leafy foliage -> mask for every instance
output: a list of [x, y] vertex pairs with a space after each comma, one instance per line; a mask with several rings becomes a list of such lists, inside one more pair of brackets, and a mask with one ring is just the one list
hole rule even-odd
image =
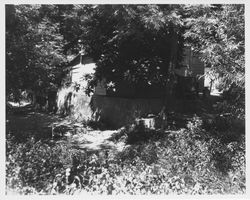
[[7, 89], [8, 93], [18, 97], [19, 89], [30, 89], [41, 90], [45, 88], [55, 87], [60, 83], [61, 67], [59, 63], [65, 63], [65, 56], [79, 53], [79, 40], [86, 54], [92, 56], [97, 64], [96, 75], [90, 79], [88, 93], [92, 90], [98, 79], [106, 78], [108, 88], [115, 88], [124, 82], [138, 86], [165, 85], [173, 81], [173, 67], [178, 67], [182, 60], [182, 55], [184, 40], [190, 43], [194, 51], [199, 55], [206, 65], [211, 67], [210, 72], [221, 78], [221, 88], [228, 89], [234, 82], [237, 87], [244, 88], [244, 54], [245, 50], [244, 43], [244, 5], [236, 5], [105, 5], [6, 5], [6, 43]]
[[[108, 84], [112, 83], [115, 88], [122, 80], [128, 83], [148, 85], [160, 83], [161, 84], [166, 84], [166, 77], [169, 78], [171, 70], [169, 66], [178, 64], [181, 59], [183, 43], [182, 38], [183, 28], [179, 9], [177, 5], [77, 5], [72, 8], [71, 13], [66, 13], [64, 18], [65, 22], [63, 34], [68, 41], [67, 50], [74, 52], [79, 39], [82, 43], [85, 53], [91, 56], [97, 63], [96, 75], [89, 85], [91, 87], [96, 84], [97, 79], [105, 78]], [[69, 20], [73, 21], [73, 27], [68, 25]]]
[[[127, 194], [232, 194], [245, 193], [245, 150], [244, 138], [240, 141], [231, 141], [224, 144], [220, 138], [207, 133], [202, 127], [202, 122], [199, 118], [195, 117], [189, 124], [187, 129], [168, 132], [159, 140], [153, 138], [145, 142], [139, 142], [128, 146], [120, 153], [116, 153], [110, 150], [99, 152], [85, 152], [70, 148], [62, 144], [57, 144], [52, 147], [40, 142], [35, 142], [31, 140], [23, 144], [15, 144], [10, 137], [7, 141], [7, 187], [12, 188], [24, 193], [57, 194]], [[126, 140], [121, 134], [121, 139]]]
[[230, 113], [235, 117], [242, 120], [245, 120], [245, 88], [240, 87], [233, 84], [229, 89], [223, 93], [223, 97], [224, 101], [222, 103], [218, 103], [218, 107], [217, 108], [219, 112], [224, 113]]
[[166, 84], [166, 78], [170, 77], [172, 65], [176, 65], [181, 60], [183, 39], [182, 36], [183, 28], [179, 8], [181, 6], [173, 5], [16, 5], [6, 5], [6, 39], [7, 81], [7, 89], [8, 93], [18, 97], [18, 92], [24, 89], [41, 90], [44, 88], [56, 87], [60, 83], [61, 65], [66, 61], [64, 55], [70, 54], [71, 55], [79, 52], [79, 39], [86, 54], [90, 55], [97, 63], [97, 69], [95, 78], [89, 84], [89, 91], [96, 83], [96, 79], [106, 78], [107, 82], [115, 83], [116, 86], [120, 81], [142, 85], [162, 84]]
[[185, 20], [188, 27], [184, 35], [186, 40], [190, 43], [194, 51], [198, 54], [201, 59], [210, 69], [206, 75], [219, 80], [219, 89], [226, 92], [228, 94], [224, 97], [225, 101], [218, 106], [220, 111], [230, 113], [238, 118], [244, 118], [245, 114], [245, 39], [244, 32], [245, 28], [244, 7], [242, 4], [232, 5], [199, 5], [185, 6], [187, 16]]
[[40, 12], [41, 6], [37, 5], [6, 5], [6, 65], [7, 95], [9, 98], [12, 94], [13, 98], [18, 99], [21, 91], [27, 89], [39, 92], [53, 88], [57, 88], [60, 83], [61, 73], [60, 69], [63, 62], [65, 62], [65, 58], [62, 52], [63, 38], [59, 31], [59, 23], [52, 23], [46, 15]]
[[[7, 95], [18, 100], [21, 89], [32, 89], [40, 92], [60, 85], [62, 63], [66, 61], [64, 55], [77, 53], [79, 49], [78, 40], [80, 39], [86, 53], [92, 56], [97, 62], [96, 80], [105, 77], [108, 81], [117, 85], [121, 79], [131, 83], [147, 85], [160, 83], [164, 85], [172, 81], [171, 73], [173, 65], [177, 66], [182, 56], [184, 26], [186, 29], [185, 35], [194, 49], [214, 73], [222, 77], [222, 89], [232, 89], [225, 97], [227, 101], [218, 107], [224, 114], [230, 109], [242, 118], [244, 109], [244, 5], [225, 5], [219, 6], [195, 5], [189, 6], [181, 5], [16, 5], [6, 5], [6, 57]], [[116, 140], [127, 144], [126, 148], [120, 153], [111, 151], [97, 152], [88, 152], [77, 150], [64, 143], [47, 143], [43, 141], [36, 141], [32, 138], [27, 141], [18, 141], [7, 134], [6, 143], [6, 179], [7, 189], [12, 189], [24, 194], [36, 193], [43, 194], [72, 194], [84, 192], [98, 194], [225, 194], [245, 193], [245, 148], [244, 137], [230, 127], [224, 130], [227, 125], [231, 123], [231, 119], [218, 118], [213, 125], [215, 129], [204, 129], [204, 125], [200, 119], [195, 117], [185, 129], [160, 133], [139, 127], [124, 129], [120, 134], [116, 135]]]
[[41, 140], [37, 141], [31, 137], [27, 141], [20, 143], [17, 142], [16, 138], [12, 137], [9, 134], [7, 138], [6, 153], [6, 177], [7, 183], [6, 183], [9, 188], [14, 188], [18, 192], [23, 194], [36, 193], [40, 193], [42, 194], [51, 192], [52, 185], [53, 181], [57, 174], [62, 174], [67, 168], [72, 166], [73, 159], [75, 154], [79, 153], [68, 148], [66, 144], [61, 144], [55, 145], [51, 143], [47, 143]]
[[245, 46], [244, 27], [245, 23], [244, 16], [244, 5], [239, 4], [237, 5], [205, 5], [207, 6], [200, 5], [186, 6], [186, 9], [188, 16], [185, 21], [188, 27], [190, 27], [185, 34], [186, 39], [188, 39], [194, 50], [197, 53], [207, 66], [210, 66], [212, 72], [222, 77], [221, 87], [228, 90], [232, 84], [244, 89], [245, 79]]

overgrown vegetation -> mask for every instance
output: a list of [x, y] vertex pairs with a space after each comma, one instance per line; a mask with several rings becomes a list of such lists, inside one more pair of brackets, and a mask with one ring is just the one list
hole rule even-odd
[[[51, 134], [51, 130], [44, 130], [44, 138], [39, 140], [33, 137], [33, 133], [6, 133], [6, 191], [12, 190], [22, 194], [73, 194], [86, 192], [95, 194], [245, 194], [245, 127], [241, 123], [245, 118], [245, 67], [244, 4], [226, 5], [35, 5], [6, 5], [6, 100], [19, 102], [23, 90], [32, 91], [40, 95], [61, 86], [61, 81], [67, 70], [63, 70], [68, 57], [80, 52], [79, 42], [84, 46], [82, 50], [96, 61], [97, 67], [95, 75], [89, 82], [89, 91], [91, 91], [99, 79], [106, 78], [107, 87], [111, 89], [118, 85], [120, 80], [140, 86], [161, 85], [173, 87], [174, 79], [173, 70], [181, 63], [184, 43], [188, 42], [194, 51], [210, 69], [210, 73], [221, 79], [220, 86], [224, 92], [222, 101], [217, 104], [217, 116], [206, 121], [196, 117], [188, 123], [187, 128], [163, 131], [150, 130], [140, 126], [129, 126], [122, 130], [111, 138], [114, 142], [125, 142], [126, 148], [121, 152], [110, 150], [91, 152], [75, 149], [62, 140], [56, 142], [44, 140]], [[66, 88], [59, 100], [59, 107], [68, 108], [66, 102], [72, 91]], [[97, 124], [90, 123], [91, 127], [103, 128]], [[8, 103], [7, 114], [11, 113], [12, 108]], [[62, 113], [67, 114], [70, 109], [63, 109]], [[19, 115], [24, 114], [19, 110]]]
[[[222, 139], [223, 135], [214, 135], [202, 128], [202, 121], [196, 117], [190, 121], [187, 128], [176, 131], [171, 131], [160, 133], [147, 130], [147, 140], [142, 140], [143, 134], [138, 134], [141, 138], [129, 145], [121, 153], [116, 153], [108, 150], [101, 152], [85, 152], [70, 148], [64, 143], [51, 144], [30, 139], [24, 143], [16, 143], [14, 137], [7, 137], [6, 178], [7, 190], [12, 189], [23, 194], [57, 194], [61, 193], [68, 194], [75, 194], [87, 192], [93, 194], [241, 194], [245, 193], [245, 147], [244, 136], [238, 135], [237, 141], [233, 137], [226, 141]], [[125, 129], [112, 140], [117, 141], [124, 140], [127, 144], [134, 137], [138, 137], [137, 133], [142, 129], [135, 127], [130, 129]], [[228, 134], [228, 131], [222, 134]]]
[[222, 113], [228, 112], [237, 118], [244, 118], [245, 114], [245, 36], [244, 32], [245, 26], [245, 19], [244, 15], [245, 11], [244, 5], [236, 4], [231, 5], [227, 4], [222, 5], [190, 5], [186, 6], [186, 13], [188, 17], [185, 19], [187, 27], [186, 32], [184, 35], [185, 39], [191, 46], [194, 52], [196, 53], [209, 69], [206, 75], [215, 80], [219, 80], [218, 89], [225, 92], [224, 99], [225, 101], [219, 105], [219, 108]]
[[6, 94], [7, 100], [18, 102], [22, 97], [21, 93], [25, 90], [29, 90], [41, 95], [51, 89], [59, 88], [63, 74], [62, 68], [66, 61], [66, 57], [62, 54], [63, 38], [59, 31], [59, 24], [52, 21], [48, 18], [46, 11], [42, 9], [40, 5], [6, 5], [6, 32], [5, 36], [6, 40]]

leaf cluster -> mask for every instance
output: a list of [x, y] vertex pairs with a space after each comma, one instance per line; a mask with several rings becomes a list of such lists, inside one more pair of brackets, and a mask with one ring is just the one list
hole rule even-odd
[[129, 145], [120, 153], [111, 150], [91, 152], [85, 152], [70, 148], [66, 145], [58, 144], [53, 147], [40, 142], [29, 141], [25, 143], [14, 144], [10, 137], [7, 141], [7, 187], [23, 192], [27, 190], [32, 193], [49, 194], [125, 194], [234, 194], [245, 193], [245, 150], [244, 139], [224, 142], [221, 139], [207, 132], [202, 127], [202, 121], [196, 116], [189, 124], [187, 128], [176, 131], [171, 131], [167, 133], [159, 140], [154, 139]]
[[61, 73], [61, 65], [66, 61], [62, 51], [63, 41], [63, 37], [59, 32], [59, 23], [53, 23], [45, 13], [41, 11], [41, 5], [6, 5], [6, 74], [7, 96], [13, 95], [18, 99], [22, 90], [35, 90], [38, 92], [44, 92], [47, 90], [56, 88], [60, 85]]
[[201, 5], [197, 6], [195, 5], [186, 7], [186, 12], [190, 14], [185, 20], [186, 25], [189, 27], [184, 36], [197, 54], [206, 65], [206, 66], [210, 67], [210, 72], [217, 74], [220, 79], [222, 90], [228, 90], [233, 83], [239, 87], [244, 88], [245, 82], [245, 39], [244, 32], [245, 28], [244, 5], [240, 4], [234, 5], [229, 4], [227, 5]]

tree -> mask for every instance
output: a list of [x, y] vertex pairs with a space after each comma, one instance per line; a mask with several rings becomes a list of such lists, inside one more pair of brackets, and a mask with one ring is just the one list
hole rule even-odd
[[132, 84], [143, 85], [152, 85], [156, 84], [166, 86], [171, 81], [173, 68], [177, 66], [181, 60], [183, 44], [183, 25], [181, 17], [182, 7], [178, 5], [18, 5], [18, 6], [6, 6], [7, 19], [6, 38], [7, 49], [6, 53], [7, 61], [7, 91], [13, 94], [13, 88], [21, 89], [28, 88], [39, 91], [50, 87], [55, 84], [55, 77], [59, 70], [55, 69], [56, 64], [65, 62], [63, 55], [74, 54], [79, 52], [79, 41], [80, 39], [86, 53], [95, 59], [97, 64], [97, 68], [95, 76], [90, 82], [90, 89], [96, 84], [98, 79], [106, 78], [109, 87], [112, 83], [115, 85], [122, 81]]
[[63, 38], [59, 31], [59, 23], [54, 23], [48, 18], [47, 13], [41, 12], [41, 5], [6, 5], [6, 83], [6, 88], [7, 98], [13, 98], [17, 101], [20, 97], [20, 92], [23, 90], [31, 90], [39, 93], [43, 93], [48, 90], [56, 87], [60, 84], [61, 66], [66, 60], [63, 54]]
[[244, 17], [244, 5], [237, 4], [239, 5], [210, 5], [204, 6], [200, 5], [190, 6], [186, 6], [186, 12], [190, 15], [186, 19], [186, 24], [189, 28], [185, 34], [186, 39], [189, 41], [194, 51], [198, 53], [203, 62], [210, 68], [210, 72], [214, 72], [222, 78], [222, 89], [228, 89], [233, 84], [244, 89], [245, 81], [245, 58]]
[[[94, 86], [98, 80], [105, 78], [107, 82], [107, 86], [115, 85], [122, 81], [133, 84], [148, 85], [156, 84], [163, 85], [167, 84], [172, 72], [172, 68], [181, 61], [183, 42], [182, 34], [183, 30], [183, 24], [181, 18], [181, 6], [175, 5], [82, 5], [75, 5], [71, 12], [65, 15], [62, 27], [63, 34], [68, 44], [66, 50], [73, 49], [77, 46], [78, 40], [81, 40], [85, 53], [89, 55], [96, 61], [97, 67], [95, 76], [90, 83], [90, 86]], [[69, 28], [69, 20], [74, 25]], [[70, 33], [71, 37], [67, 37]]]
[[202, 6], [204, 5], [186, 6], [186, 14], [187, 12], [186, 24], [189, 28], [185, 34], [185, 38], [189, 41], [193, 49], [200, 57], [203, 62], [210, 68], [209, 72], [217, 75], [221, 82], [220, 86], [222, 90], [226, 91], [224, 97], [226, 101], [222, 107], [222, 112], [230, 112], [235, 116], [242, 118], [245, 116], [245, 41], [244, 30], [245, 26], [244, 15], [244, 5], [239, 4], [235, 5], [210, 5]]

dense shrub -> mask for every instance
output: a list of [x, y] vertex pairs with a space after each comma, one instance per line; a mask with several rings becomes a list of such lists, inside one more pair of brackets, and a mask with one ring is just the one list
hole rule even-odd
[[35, 141], [35, 138], [30, 138], [25, 142], [21, 143], [17, 143], [15, 139], [8, 135], [6, 145], [6, 182], [7, 188], [15, 190], [22, 194], [31, 193], [47, 193], [50, 191], [53, 180], [57, 174], [63, 173], [65, 169], [72, 166], [72, 160], [74, 155], [78, 153], [79, 154], [77, 150], [69, 149], [67, 145], [62, 143], [60, 144], [51, 144], [40, 141]]
[[236, 84], [232, 84], [229, 89], [224, 91], [222, 95], [222, 97], [223, 101], [219, 102], [217, 102], [216, 108], [217, 112], [222, 113], [220, 114], [229, 113], [235, 118], [238, 118], [242, 120], [246, 119], [245, 118], [245, 88], [240, 87], [235, 85]]
[[[113, 193], [132, 194], [173, 194], [171, 193], [181, 194], [185, 193], [190, 194], [196, 194], [245, 193], [245, 163], [244, 140], [232, 142], [225, 144], [219, 138], [215, 137], [201, 128], [202, 122], [197, 116], [188, 125], [188, 129], [184, 129], [177, 131], [172, 131], [165, 135], [161, 135], [161, 140], [155, 140], [155, 132], [151, 133], [151, 137], [147, 131], [145, 134], [147, 140], [138, 141], [129, 146], [122, 152], [116, 155], [114, 164], [115, 170], [111, 169], [106, 172], [108, 177], [113, 177], [108, 183], [112, 185]], [[99, 180], [98, 176], [92, 181], [96, 182], [95, 189], [87, 190], [97, 193], [105, 193], [107, 189]], [[142, 137], [144, 132], [141, 127], [137, 128], [132, 128], [128, 134], [123, 130], [127, 135], [126, 140], [130, 137]], [[135, 136], [135, 130], [140, 136]], [[112, 173], [116, 171], [115, 175]]]
[[[23, 144], [16, 144], [11, 142], [11, 138], [7, 138], [7, 186], [15, 189], [23, 193], [33, 193], [37, 192], [49, 194], [74, 194], [86, 192], [92, 194], [225, 194], [234, 194], [245, 193], [245, 149], [244, 138], [233, 142], [223, 143], [220, 138], [214, 136], [202, 129], [201, 120], [196, 116], [188, 125], [187, 129], [162, 133], [160, 139], [156, 136], [157, 132], [153, 132], [151, 136], [146, 140], [129, 143], [128, 138], [135, 134], [136, 128], [124, 129], [114, 138], [118, 141], [121, 139], [130, 144], [120, 153], [111, 150], [91, 152], [85, 152], [72, 149], [65, 144], [50, 145], [30, 140]], [[27, 187], [34, 190], [26, 191]], [[143, 132], [140, 128], [141, 134], [142, 138]]]
[[[227, 193], [240, 193], [245, 191], [245, 150], [244, 139], [231, 142], [225, 144], [222, 139], [211, 134], [202, 129], [202, 122], [197, 116], [188, 124], [188, 128], [177, 131], [172, 131], [160, 140], [151, 140], [138, 146], [137, 145], [133, 145], [127, 148], [126, 151], [122, 152], [122, 157], [124, 157], [132, 163], [143, 163], [154, 171], [158, 170], [158, 174], [162, 175], [165, 174], [164, 179], [161, 175], [160, 181], [169, 183], [170, 188], [156, 192], [165, 193], [167, 190], [170, 194], [174, 191], [178, 193], [198, 193], [202, 194]], [[157, 184], [158, 189], [160, 190], [162, 184]], [[178, 183], [172, 183], [173, 180], [177, 181]], [[139, 174], [143, 173], [143, 170], [139, 172]], [[153, 162], [149, 161], [153, 158]]]
[[[238, 143], [231, 143], [224, 147], [218, 139], [212, 138], [196, 126], [201, 123], [197, 119], [196, 122], [188, 124], [190, 129], [173, 132], [169, 134], [161, 141], [151, 140], [146, 143], [128, 146], [121, 154], [116, 155], [115, 160], [108, 160], [109, 165], [102, 167], [97, 173], [93, 172], [92, 177], [84, 189], [89, 192], [100, 194], [178, 194], [210, 194], [233, 193], [245, 193], [245, 166], [244, 147], [241, 148]], [[235, 162], [235, 160], [241, 160], [241, 162]], [[236, 167], [234, 164], [241, 163]]]

